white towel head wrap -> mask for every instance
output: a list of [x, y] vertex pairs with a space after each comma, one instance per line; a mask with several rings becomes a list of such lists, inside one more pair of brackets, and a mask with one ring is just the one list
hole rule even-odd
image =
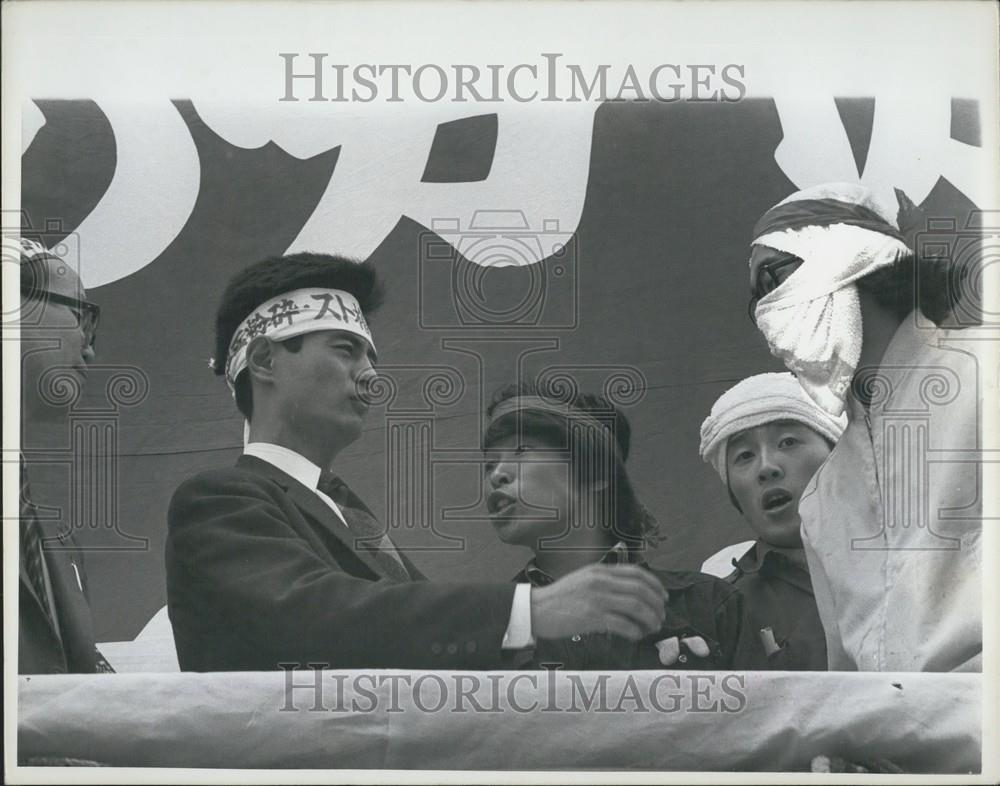
[[846, 395], [858, 365], [862, 344], [862, 318], [855, 281], [910, 254], [887, 210], [877, 202], [869, 190], [857, 184], [825, 184], [796, 192], [765, 213], [755, 229], [753, 243], [800, 257], [804, 262], [779, 286], [760, 300], [754, 316], [774, 355], [796, 374], [803, 388], [823, 409], [835, 416], [844, 412]]
[[819, 407], [804, 391], [796, 378], [791, 373], [762, 373], [742, 380], [723, 394], [715, 403], [701, 427], [700, 454], [703, 460], [712, 464], [728, 488], [726, 450], [729, 439], [742, 431], [776, 421], [789, 420], [804, 424], [834, 443], [838, 441], [846, 425], [846, 414], [834, 417]]

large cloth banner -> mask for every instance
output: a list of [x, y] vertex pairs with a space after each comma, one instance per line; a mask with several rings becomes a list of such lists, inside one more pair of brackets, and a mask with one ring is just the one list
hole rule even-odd
[[909, 773], [974, 773], [980, 770], [981, 675], [836, 673], [588, 672], [312, 672], [276, 673], [21, 677], [19, 688], [18, 754], [21, 765], [51, 763], [60, 758], [82, 759], [109, 766], [348, 769], [513, 770], [599, 769], [692, 771], [725, 770], [808, 771], [813, 757], [839, 757], [857, 763], [884, 759]]
[[930, 216], [945, 217], [945, 241], [961, 236], [974, 209], [987, 201], [990, 185], [977, 101], [929, 91], [920, 106], [892, 95], [745, 99], [735, 103], [627, 103], [490, 106], [485, 112], [449, 104], [331, 109], [311, 114], [297, 104], [252, 109], [188, 100], [133, 106], [85, 100], [36, 100], [24, 109], [21, 224], [47, 244], [77, 255], [89, 296], [103, 308], [97, 362], [71, 416], [64, 447], [32, 471], [32, 491], [75, 527], [85, 549], [98, 640], [130, 640], [165, 602], [163, 554], [168, 500], [180, 482], [201, 469], [230, 465], [240, 450], [243, 424], [224, 382], [211, 372], [214, 310], [225, 283], [235, 272], [264, 257], [308, 249], [371, 258], [387, 280], [387, 301], [371, 321], [383, 384], [363, 437], [338, 457], [338, 471], [389, 527], [392, 537], [430, 578], [509, 580], [522, 566], [528, 553], [499, 544], [484, 512], [478, 446], [485, 402], [494, 390], [520, 377], [607, 393], [632, 420], [631, 477], [667, 539], [648, 558], [664, 568], [695, 569], [713, 552], [751, 537], [712, 470], [698, 459], [699, 425], [720, 392], [748, 375], [782, 369], [746, 316], [748, 247], [754, 223], [766, 209], [796, 189], [831, 180], [862, 182], [890, 203], [898, 187]]

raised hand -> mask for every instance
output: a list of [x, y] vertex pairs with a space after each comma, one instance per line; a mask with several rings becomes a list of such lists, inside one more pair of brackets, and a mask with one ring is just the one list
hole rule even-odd
[[658, 631], [663, 623], [668, 593], [650, 571], [634, 565], [590, 565], [572, 572], [549, 586], [531, 588], [531, 614], [532, 632], [536, 638], [556, 639], [584, 633], [610, 633], [635, 641]]

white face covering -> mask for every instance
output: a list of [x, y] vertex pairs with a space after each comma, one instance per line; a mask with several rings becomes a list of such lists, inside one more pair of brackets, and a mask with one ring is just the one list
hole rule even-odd
[[808, 226], [765, 234], [754, 240], [754, 245], [761, 245], [798, 256], [804, 261], [782, 284], [759, 301], [755, 314], [758, 326], [765, 337], [773, 355], [782, 359], [788, 369], [797, 376], [802, 387], [819, 406], [835, 417], [844, 412], [847, 393], [859, 362], [862, 345], [862, 320], [856, 281], [876, 270], [890, 265], [910, 253], [906, 245], [895, 237], [854, 225], [834, 224], [830, 226]]

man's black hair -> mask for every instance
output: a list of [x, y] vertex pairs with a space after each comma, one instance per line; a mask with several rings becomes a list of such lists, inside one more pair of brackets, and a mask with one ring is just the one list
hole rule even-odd
[[[225, 373], [229, 344], [239, 324], [257, 307], [268, 300], [284, 293], [303, 288], [327, 288], [344, 290], [356, 298], [367, 319], [381, 304], [383, 296], [383, 285], [373, 265], [368, 262], [360, 262], [337, 255], [303, 252], [284, 256], [270, 257], [249, 266], [234, 276], [225, 289], [216, 316], [216, 347], [214, 369], [217, 376]], [[235, 382], [235, 396], [238, 409], [249, 421], [253, 411], [252, 390], [248, 374], [241, 374]], [[285, 341], [285, 347], [298, 352], [303, 337], [295, 337]]]
[[969, 273], [968, 267], [958, 267], [949, 260], [908, 254], [893, 264], [877, 270], [858, 280], [858, 288], [871, 294], [876, 303], [889, 311], [901, 320], [918, 308], [927, 319], [940, 326], [949, 318], [959, 304], [957, 299], [966, 288], [965, 284]]
[[638, 499], [624, 465], [630, 451], [631, 426], [626, 415], [606, 398], [595, 394], [572, 391], [567, 395], [543, 389], [531, 381], [511, 384], [495, 392], [487, 409], [488, 418], [502, 402], [514, 397], [535, 396], [568, 406], [610, 427], [614, 436], [618, 459], [614, 463], [614, 478], [586, 477], [586, 473], [596, 473], [608, 463], [602, 457], [587, 456], [585, 451], [606, 450], [610, 447], [606, 440], [588, 441], [575, 445], [569, 434], [567, 418], [555, 413], [524, 411], [513, 412], [491, 422], [483, 436], [483, 445], [486, 449], [508, 435], [524, 436], [529, 434], [570, 451], [571, 461], [579, 464], [577, 475], [587, 482], [608, 481], [613, 493], [614, 521], [609, 522], [612, 535], [625, 542], [633, 556], [647, 545], [654, 545], [659, 539], [659, 530], [655, 519]]

